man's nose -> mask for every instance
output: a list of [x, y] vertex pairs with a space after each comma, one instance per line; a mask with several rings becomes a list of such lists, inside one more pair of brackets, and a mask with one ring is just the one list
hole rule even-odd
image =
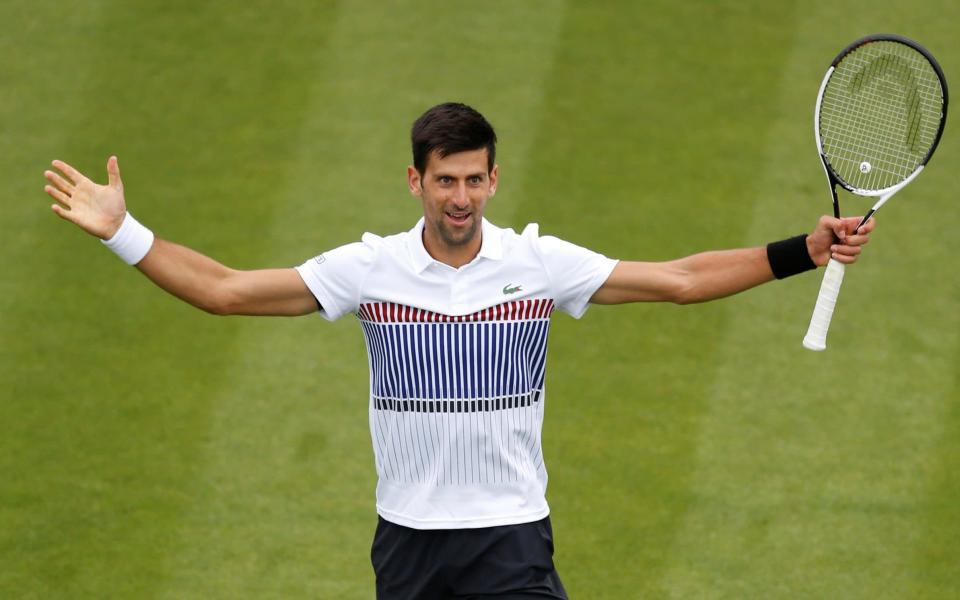
[[466, 185], [465, 183], [461, 183], [455, 188], [453, 199], [456, 204], [461, 208], [466, 207], [469, 202], [469, 197]]

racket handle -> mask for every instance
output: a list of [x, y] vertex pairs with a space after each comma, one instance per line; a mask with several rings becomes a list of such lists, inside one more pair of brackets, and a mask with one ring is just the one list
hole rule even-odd
[[816, 351], [823, 351], [826, 347], [826, 338], [842, 282], [846, 265], [830, 258], [825, 272], [814, 311], [803, 344], [805, 348]]

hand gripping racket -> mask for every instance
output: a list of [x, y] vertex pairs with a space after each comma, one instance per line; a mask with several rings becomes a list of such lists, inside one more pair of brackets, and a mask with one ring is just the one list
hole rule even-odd
[[[880, 197], [859, 224], [857, 230], [896, 193], [919, 175], [931, 157], [941, 137], [947, 112], [948, 94], [943, 72], [933, 56], [916, 42], [897, 35], [879, 34], [865, 37], [850, 44], [834, 59], [821, 84], [815, 110], [815, 134], [820, 156], [832, 196], [835, 217], [841, 217], [836, 187], [838, 184], [854, 195]], [[812, 350], [825, 350], [828, 330], [844, 274], [844, 264], [830, 258], [803, 346]]]

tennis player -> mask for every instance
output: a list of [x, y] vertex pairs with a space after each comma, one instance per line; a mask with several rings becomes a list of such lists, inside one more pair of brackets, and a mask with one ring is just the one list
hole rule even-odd
[[408, 190], [422, 202], [423, 217], [408, 231], [384, 237], [367, 232], [360, 241], [327, 251], [294, 268], [245, 271], [234, 270], [186, 247], [156, 237], [127, 211], [117, 158], [107, 160], [108, 185], [98, 185], [66, 163], [54, 160], [45, 191], [56, 201], [51, 210], [90, 233], [166, 291], [210, 313], [222, 315], [319, 315], [331, 321], [349, 313], [360, 320], [370, 364], [369, 423], [378, 477], [376, 504], [379, 520], [372, 549], [377, 595], [380, 599], [499, 598], [567, 598], [553, 562], [553, 539], [546, 498], [547, 473], [541, 451], [541, 429], [544, 413], [547, 336], [552, 313], [558, 309], [579, 319], [591, 304], [662, 301], [684, 304], [711, 300], [824, 265], [831, 256], [844, 263], [855, 263], [875, 224], [871, 220], [855, 235], [857, 219], [820, 218], [813, 232], [760, 247], [701, 253], [665, 263], [618, 261], [554, 237], [541, 235], [535, 223], [517, 233], [484, 220], [484, 208], [498, 187], [495, 131], [482, 115], [464, 104], [449, 103], [430, 108], [412, 127], [413, 165], [407, 168]]

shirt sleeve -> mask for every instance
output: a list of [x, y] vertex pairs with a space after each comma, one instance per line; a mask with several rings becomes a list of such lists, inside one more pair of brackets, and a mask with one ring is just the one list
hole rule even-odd
[[536, 246], [547, 273], [557, 308], [578, 319], [588, 310], [590, 298], [603, 284], [619, 261], [607, 257], [601, 254], [552, 236], [536, 237]]
[[345, 245], [323, 253], [307, 261], [295, 268], [320, 305], [320, 315], [332, 322], [344, 315], [358, 310], [363, 284], [374, 262], [379, 245], [380, 238], [368, 233], [363, 236], [362, 241]]

